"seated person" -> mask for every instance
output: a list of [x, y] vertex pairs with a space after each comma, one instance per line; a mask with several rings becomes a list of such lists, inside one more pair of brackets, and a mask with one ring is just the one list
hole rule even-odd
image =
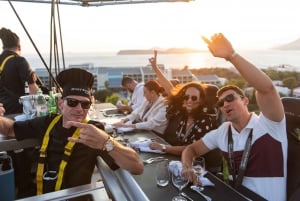
[[[166, 92], [169, 92], [167, 100], [167, 116], [169, 123], [162, 137], [171, 145], [164, 145], [154, 141], [150, 145], [151, 149], [161, 150], [169, 154], [180, 155], [186, 146], [196, 141], [205, 135], [209, 131], [218, 127], [213, 123], [215, 122], [209, 114], [205, 112], [205, 85], [203, 85], [198, 82], [190, 82], [183, 85], [177, 85], [177, 87], [173, 87], [171, 83], [160, 70], [156, 64], [156, 51], [155, 56], [149, 59], [152, 66], [157, 75], [159, 81], [165, 89]], [[220, 171], [221, 163], [221, 153], [217, 148], [204, 156], [206, 161], [207, 169], [215, 173]]]
[[119, 127], [127, 127], [137, 129], [151, 130], [158, 134], [163, 134], [168, 122], [166, 118], [166, 107], [164, 101], [164, 99], [161, 94], [163, 91], [163, 89], [158, 82], [154, 80], [149, 80], [144, 86], [144, 96], [146, 99], [139, 108], [138, 108], [119, 122], [115, 123], [114, 126]]
[[[138, 108], [144, 101], [143, 92], [143, 88], [144, 84], [143, 82], [139, 83], [137, 81], [130, 77], [123, 77], [123, 78], [121, 82], [122, 87], [131, 93], [131, 98], [127, 106], [121, 103], [116, 105], [119, 111], [125, 114], [127, 113], [131, 113], [134, 110]], [[142, 96], [143, 98], [141, 98]]]
[[[141, 174], [143, 171], [143, 165], [137, 154], [133, 149], [123, 146], [111, 137], [104, 131], [101, 123], [93, 121], [88, 121], [86, 118], [91, 103], [92, 91], [92, 87], [94, 79], [93, 75], [85, 70], [72, 68], [62, 71], [57, 77], [57, 81], [63, 90], [61, 99], [58, 100], [58, 104], [61, 114], [49, 114], [48, 116], [38, 117], [34, 119], [18, 122], [4, 117], [0, 117], [0, 132], [5, 135], [14, 137], [18, 140], [33, 138], [38, 138], [41, 142], [41, 146], [36, 175], [36, 193], [41, 194], [81, 185], [90, 183], [92, 174], [97, 161], [96, 157], [101, 156], [113, 170], [119, 167], [127, 170], [133, 174]], [[64, 154], [65, 150], [71, 150], [68, 154]]]

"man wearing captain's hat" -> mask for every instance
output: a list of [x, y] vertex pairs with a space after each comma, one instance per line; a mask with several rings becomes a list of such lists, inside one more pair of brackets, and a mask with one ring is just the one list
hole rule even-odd
[[37, 194], [40, 194], [90, 183], [92, 174], [96, 163], [96, 158], [99, 154], [107, 163], [111, 169], [115, 169], [119, 167], [127, 170], [133, 174], [141, 174], [143, 171], [143, 165], [135, 151], [130, 148], [123, 146], [103, 131], [103, 125], [98, 122], [86, 120], [87, 114], [91, 104], [92, 91], [92, 87], [94, 79], [93, 75], [85, 70], [72, 68], [62, 71], [57, 77], [57, 82], [60, 86], [62, 90], [62, 97], [58, 100], [58, 104], [61, 114], [50, 114], [47, 116], [21, 122], [16, 122], [0, 116], [0, 132], [8, 136], [14, 136], [19, 140], [31, 138], [37, 138], [41, 140], [41, 147], [36, 176], [37, 190]]

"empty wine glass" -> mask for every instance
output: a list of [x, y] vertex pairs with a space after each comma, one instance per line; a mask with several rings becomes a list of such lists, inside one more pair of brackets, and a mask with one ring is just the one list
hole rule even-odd
[[200, 182], [199, 183], [199, 178], [205, 171], [205, 158], [203, 157], [195, 157], [193, 160], [193, 171], [196, 176], [197, 176], [198, 182], [199, 184]]
[[182, 196], [181, 195], [182, 189], [186, 187], [188, 185], [189, 181], [189, 176], [187, 175], [183, 176], [180, 171], [179, 174], [175, 174], [179, 172], [175, 171], [173, 172], [172, 173], [172, 182], [175, 187], [178, 188], [179, 192], [180, 193], [176, 196], [172, 198], [172, 201], [188, 201]]

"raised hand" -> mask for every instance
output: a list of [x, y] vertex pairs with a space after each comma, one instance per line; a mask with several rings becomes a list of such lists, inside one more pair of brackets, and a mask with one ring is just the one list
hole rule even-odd
[[157, 50], [154, 50], [154, 57], [149, 58], [149, 61], [152, 67], [156, 67], [157, 63]]
[[80, 128], [80, 134], [78, 139], [70, 137], [69, 136], [68, 140], [71, 141], [78, 143], [81, 143], [86, 145], [92, 148], [96, 149], [100, 149], [103, 147], [101, 147], [107, 139], [108, 138], [108, 134], [104, 131], [91, 124], [82, 123], [73, 121], [69, 121], [67, 124], [70, 126], [74, 126], [75, 127]]
[[231, 58], [233, 53], [235, 52], [231, 44], [227, 39], [222, 33], [216, 33], [218, 34], [214, 34], [211, 38], [211, 40], [203, 36], [201, 36], [203, 41], [207, 44], [210, 51], [213, 55], [213, 56], [223, 58], [227, 60], [231, 60], [229, 59]]

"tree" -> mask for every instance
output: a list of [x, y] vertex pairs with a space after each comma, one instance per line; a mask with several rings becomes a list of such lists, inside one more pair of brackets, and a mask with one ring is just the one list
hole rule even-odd
[[99, 90], [94, 93], [94, 95], [95, 99], [101, 102], [105, 102], [106, 97], [112, 95], [112, 91], [108, 89], [103, 89], [105, 90]]
[[106, 97], [105, 102], [114, 104], [115, 106], [116, 104], [119, 99], [119, 94], [115, 93], [114, 93], [110, 96]]
[[283, 82], [282, 80], [284, 86], [289, 87], [287, 88], [291, 89], [290, 95], [294, 94], [293, 93], [293, 89], [298, 86], [298, 82], [295, 77], [288, 77], [284, 79], [283, 78]]

